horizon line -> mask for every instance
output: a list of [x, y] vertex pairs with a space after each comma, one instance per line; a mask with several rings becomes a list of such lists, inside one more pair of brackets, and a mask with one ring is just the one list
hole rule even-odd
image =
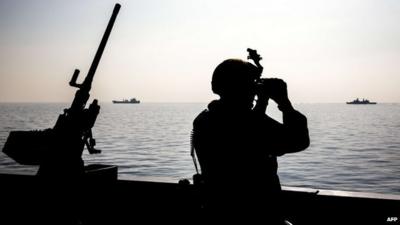
[[[49, 103], [57, 104], [72, 103], [69, 101], [0, 101], [0, 104], [8, 104], [6, 103], [13, 104], [25, 104], [29, 103], [34, 104], [51, 104]], [[195, 103], [202, 104], [207, 104], [211, 101], [195, 101], [191, 102], [185, 101], [152, 101], [144, 102], [142, 101], [138, 104], [155, 103], [159, 103], [157, 104], [165, 103], [163, 104], [168, 103], [173, 104], [171, 103], [178, 104], [180, 103], [185, 104], [191, 104]], [[347, 102], [343, 101], [345, 102], [291, 102], [294, 104], [344, 104]], [[400, 102], [376, 102], [379, 104], [399, 104]], [[111, 99], [110, 101], [99, 101], [99, 103], [108, 103], [113, 104]]]

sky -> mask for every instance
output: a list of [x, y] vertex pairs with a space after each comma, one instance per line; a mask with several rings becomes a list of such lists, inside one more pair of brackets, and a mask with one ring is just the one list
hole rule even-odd
[[[107, 102], [116, 99], [136, 97], [144, 102], [206, 102], [219, 97], [212, 93], [210, 83], [213, 70], [222, 61], [229, 58], [238, 58], [246, 60], [248, 47], [256, 49], [264, 59], [260, 62], [264, 67], [263, 77], [283, 78], [287, 82], [290, 99], [295, 103], [321, 103], [350, 101], [358, 97], [380, 102], [400, 102], [400, 0], [337, 0], [333, 1], [307, 0], [302, 1], [236, 0], [145, 0], [120, 0], [122, 5], [93, 82], [91, 97]], [[71, 102], [76, 90], [67, 84], [76, 68], [81, 70], [80, 81], [86, 75], [110, 17], [115, 1], [105, 0], [0, 0], [0, 102]]]

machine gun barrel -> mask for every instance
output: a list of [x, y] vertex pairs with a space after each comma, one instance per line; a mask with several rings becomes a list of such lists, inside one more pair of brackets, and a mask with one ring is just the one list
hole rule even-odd
[[118, 13], [120, 9], [121, 5], [120, 4], [116, 4], [113, 10], [113, 12], [107, 27], [101, 41], [98, 49], [95, 56], [87, 75], [83, 83], [82, 84], [82, 89], [86, 89], [86, 91], [90, 91], [91, 87], [91, 84], [95, 73], [101, 58], [112, 29]]
[[76, 81], [79, 74], [79, 70], [75, 70], [75, 71], [69, 84], [71, 86], [79, 88], [71, 105], [70, 110], [71, 113], [82, 110], [85, 106], [87, 101], [89, 98], [89, 92], [91, 89], [92, 81], [101, 58], [104, 50], [112, 29], [117, 16], [121, 7], [121, 5], [117, 3], [114, 7], [111, 18], [107, 26], [99, 46], [92, 63], [87, 75], [84, 80], [81, 84], [77, 84]]

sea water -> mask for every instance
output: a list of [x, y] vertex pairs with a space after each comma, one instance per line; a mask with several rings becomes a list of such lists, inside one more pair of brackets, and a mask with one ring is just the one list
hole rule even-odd
[[[279, 157], [279, 175], [283, 186], [290, 186], [353, 191], [363, 191], [379, 193], [400, 194], [400, 104], [355, 105], [337, 104], [295, 104], [295, 108], [307, 116], [311, 142], [310, 147], [304, 151]], [[183, 178], [191, 178], [195, 171], [190, 154], [190, 134], [193, 120], [201, 111], [207, 107], [207, 103], [158, 103], [122, 104], [100, 103], [101, 110], [93, 130], [93, 134], [102, 153], [97, 155], [89, 155], [85, 150], [84, 159], [86, 164], [97, 163], [118, 165], [120, 175], [158, 178], [175, 182]], [[2, 149], [10, 131], [15, 130], [39, 130], [53, 127], [62, 110], [69, 107], [69, 103], [0, 103], [0, 147]], [[0, 173], [35, 173], [38, 167], [19, 165], [2, 153], [0, 153]], [[281, 114], [272, 103], [266, 113], [281, 122]]]

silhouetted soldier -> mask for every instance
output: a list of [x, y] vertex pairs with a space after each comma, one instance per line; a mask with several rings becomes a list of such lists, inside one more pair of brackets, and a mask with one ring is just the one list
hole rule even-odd
[[[217, 222], [238, 221], [253, 224], [264, 221], [268, 224], [282, 224], [283, 220], [279, 197], [281, 188], [277, 172], [277, 156], [304, 150], [309, 146], [309, 138], [306, 117], [294, 109], [288, 98], [286, 84], [282, 79], [258, 79], [260, 75], [258, 68], [251, 63], [235, 59], [229, 59], [218, 65], [213, 74], [212, 81], [212, 89], [214, 93], [219, 95], [221, 99], [212, 101], [205, 110], [198, 115], [193, 124], [193, 143], [200, 165], [204, 181], [205, 207], [208, 218]], [[265, 114], [266, 107], [269, 99], [274, 99], [283, 115], [283, 125]], [[256, 95], [257, 97], [256, 106], [252, 107]]]

